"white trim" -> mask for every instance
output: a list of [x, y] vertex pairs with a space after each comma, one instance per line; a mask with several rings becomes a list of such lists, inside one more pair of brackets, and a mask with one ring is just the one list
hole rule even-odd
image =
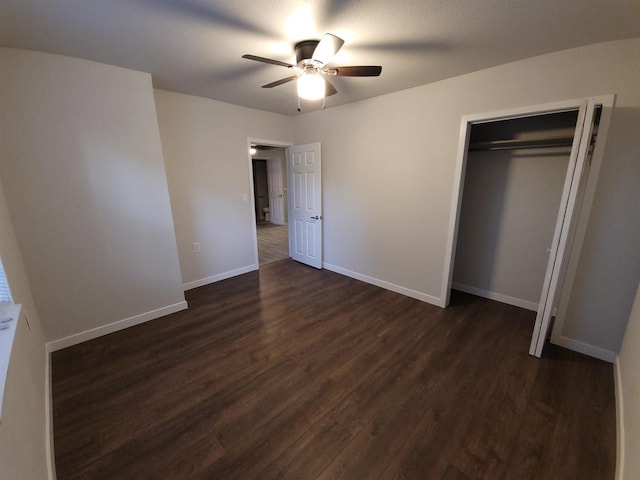
[[556, 338], [552, 338], [551, 343], [555, 344], [586, 355], [611, 363], [615, 363], [618, 354], [615, 352], [591, 345], [559, 334]]
[[[560, 113], [564, 111], [570, 111], [579, 109], [584, 98], [575, 98], [572, 99], [514, 108], [476, 114], [467, 115], [463, 117], [466, 121], [474, 124], [491, 122], [499, 120], [517, 118], [523, 118], [551, 113]], [[603, 98], [605, 97], [592, 96], [588, 98]]]
[[442, 299], [420, 292], [404, 287], [373, 277], [333, 265], [327, 263], [323, 263], [323, 268], [376, 286], [419, 300], [428, 303], [441, 307], [445, 307]]
[[458, 151], [454, 176], [454, 184], [452, 193], [450, 213], [450, 220], [447, 235], [447, 239], [445, 255], [445, 264], [443, 274], [441, 292], [441, 298], [444, 299], [444, 307], [448, 306], [450, 300], [451, 286], [453, 279], [455, 257], [456, 253], [459, 222], [462, 202], [462, 194], [466, 172], [466, 166], [469, 148], [471, 124], [466, 117], [462, 117], [459, 135]]
[[614, 364], [614, 387], [616, 406], [616, 441], [617, 445], [616, 452], [616, 459], [615, 480], [622, 480], [624, 476], [625, 441], [624, 418], [624, 407], [621, 372], [618, 357]]
[[[441, 290], [441, 297], [445, 306], [449, 304], [450, 293], [453, 276], [458, 228], [462, 199], [470, 129], [471, 124], [482, 123], [503, 119], [523, 117], [579, 109], [583, 98], [569, 100], [478, 114], [466, 115], [461, 118], [458, 149], [453, 181], [453, 187]], [[580, 353], [595, 352], [596, 358], [607, 358], [609, 362], [615, 359], [609, 351], [571, 340], [560, 335], [576, 273], [575, 263], [581, 250], [597, 183], [601, 163], [603, 157], [612, 109], [615, 103], [615, 94], [587, 97], [603, 107], [596, 144], [591, 159], [590, 173], [583, 196], [576, 229], [573, 237], [567, 270], [564, 276], [563, 286], [559, 294], [557, 316], [552, 334], [552, 342], [565, 345], [577, 345]]]
[[595, 193], [608, 136], [611, 118], [616, 99], [615, 95], [594, 96], [597, 105], [602, 105], [602, 109], [597, 138], [591, 157], [591, 164], [589, 168], [589, 174], [584, 192], [582, 196], [582, 204], [579, 213], [575, 230], [572, 241], [571, 249], [558, 303], [557, 313], [551, 336], [552, 341], [561, 334], [569, 307], [570, 298], [580, 259]]
[[187, 301], [182, 301], [177, 303], [117, 321], [49, 342], [46, 345], [50, 352], [53, 352], [71, 346], [136, 325], [168, 315], [188, 308]]
[[256, 144], [281, 148], [285, 148], [295, 145], [291, 142], [279, 140], [274, 140], [264, 139], [253, 137], [248, 137], [248, 147], [252, 143]]
[[9, 367], [17, 326], [20, 321], [22, 314], [22, 304], [6, 303], [2, 302], [0, 305], [0, 320], [6, 320], [9, 322], [4, 324], [6, 329], [0, 333], [0, 424], [1, 422], [3, 401], [5, 394], [6, 381], [8, 377]]
[[213, 283], [253, 271], [258, 270], [259, 267], [258, 263], [236, 269], [218, 274], [182, 284], [185, 291]]
[[[249, 137], [247, 140], [249, 175], [249, 195], [248, 193], [250, 211], [252, 236], [252, 243], [254, 252], [254, 265], [259, 265], [258, 247], [257, 238], [257, 222], [255, 208], [255, 199], [253, 175], [254, 175], [253, 168], [253, 157], [250, 152], [251, 144], [254, 143]], [[197, 285], [195, 286], [200, 286], [205, 284]]]
[[506, 119], [524, 117], [579, 109], [583, 99], [572, 99], [568, 100], [483, 113], [464, 115], [461, 120], [456, 164], [454, 174], [453, 187], [445, 256], [445, 263], [442, 280], [441, 295], [446, 307], [449, 302], [451, 286], [453, 278], [453, 266], [455, 257], [458, 229], [462, 198], [471, 125], [474, 124]]
[[46, 457], [48, 472], [48, 476], [49, 480], [56, 480], [57, 476], [55, 466], [54, 443], [53, 418], [52, 380], [51, 355], [51, 351], [48, 344], [45, 344], [45, 416], [45, 439]]
[[570, 237], [574, 219], [574, 213], [579, 207], [579, 194], [581, 185], [585, 177], [584, 173], [591, 141], [592, 130], [595, 122], [595, 103], [593, 99], [583, 101], [578, 113], [578, 117], [573, 137], [572, 145], [558, 212], [540, 299], [540, 309], [536, 317], [529, 353], [540, 358], [545, 344], [551, 320], [551, 312], [561, 281], [561, 276], [566, 264], [566, 259], [570, 257], [572, 243]]
[[495, 292], [489, 291], [455, 282], [452, 283], [452, 288], [461, 291], [475, 295], [492, 300], [537, 312], [539, 304], [531, 301], [509, 296]]

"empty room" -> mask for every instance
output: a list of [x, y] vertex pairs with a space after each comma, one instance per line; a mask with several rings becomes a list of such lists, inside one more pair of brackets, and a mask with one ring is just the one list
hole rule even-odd
[[640, 5], [639, 1], [515, 1], [195, 0], [118, 0], [109, 2], [4, 0], [0, 6], [0, 472], [2, 480], [141, 479], [547, 479], [632, 480], [640, 477]]

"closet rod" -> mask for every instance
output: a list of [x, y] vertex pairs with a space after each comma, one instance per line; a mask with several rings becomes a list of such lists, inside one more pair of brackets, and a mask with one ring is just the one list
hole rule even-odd
[[[557, 137], [555, 138], [551, 138], [531, 140], [501, 140], [471, 143], [469, 147], [469, 151], [488, 151], [497, 150], [520, 149], [543, 148], [548, 148], [572, 146], [573, 141], [573, 137]], [[591, 145], [595, 144], [595, 134], [591, 140]]]

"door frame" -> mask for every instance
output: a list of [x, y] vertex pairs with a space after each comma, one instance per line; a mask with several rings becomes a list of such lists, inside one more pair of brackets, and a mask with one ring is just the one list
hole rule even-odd
[[[254, 137], [247, 137], [246, 148], [249, 171], [248, 169], [249, 185], [248, 203], [251, 205], [251, 215], [250, 219], [251, 223], [251, 229], [253, 237], [254, 263], [254, 269], [259, 269], [258, 243], [257, 240], [257, 220], [254, 206], [255, 202], [254, 190], [252, 157], [250, 150], [252, 144], [256, 144], [286, 149], [294, 144], [291, 142], [276, 140], [271, 140]], [[284, 172], [288, 180], [288, 162], [285, 162], [285, 172]], [[287, 201], [289, 201], [289, 195], [287, 195]], [[288, 229], [290, 229], [288, 222]]]
[[460, 130], [456, 163], [454, 174], [454, 181], [441, 291], [442, 307], [448, 307], [450, 300], [459, 224], [471, 129], [471, 125], [482, 123], [556, 113], [572, 110], [579, 110], [583, 101], [593, 99], [597, 105], [601, 105], [602, 109], [597, 137], [591, 159], [590, 171], [580, 209], [577, 213], [577, 221], [573, 241], [567, 245], [565, 251], [568, 261], [563, 283], [559, 296], [557, 313], [552, 335], [552, 342], [562, 344], [561, 333], [574, 280], [597, 184], [613, 109], [615, 102], [615, 94], [573, 99], [491, 112], [467, 115], [462, 117]]

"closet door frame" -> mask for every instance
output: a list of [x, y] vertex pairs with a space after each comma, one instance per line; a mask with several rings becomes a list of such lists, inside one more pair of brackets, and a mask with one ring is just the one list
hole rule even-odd
[[[581, 98], [499, 111], [462, 116], [461, 122], [452, 198], [441, 293], [442, 307], [449, 306], [453, 274], [457, 240], [471, 129], [472, 125], [490, 122], [571, 111], [579, 111], [584, 101], [591, 101], [602, 108], [597, 138], [592, 154], [588, 177], [579, 211], [575, 210], [576, 220], [572, 241], [566, 243], [563, 255], [567, 260], [564, 277], [558, 290], [559, 296], [558, 309], [551, 342], [598, 357], [597, 352], [589, 352], [581, 350], [582, 344], [567, 339], [561, 334], [569, 302], [569, 296], [572, 289], [589, 216], [597, 183], [612, 111], [616, 95], [605, 95], [585, 98]], [[568, 176], [575, 172], [567, 172]], [[580, 124], [576, 128], [583, 128]]]
[[582, 175], [589, 175], [587, 161], [596, 112], [596, 104], [593, 99], [583, 100], [579, 111], [568, 167], [557, 217], [546, 271], [531, 342], [529, 353], [539, 358], [542, 352], [551, 320], [552, 310], [556, 302], [556, 295], [561, 289], [561, 276], [570, 254], [571, 232], [579, 199], [578, 195], [583, 180], [587, 181]]

